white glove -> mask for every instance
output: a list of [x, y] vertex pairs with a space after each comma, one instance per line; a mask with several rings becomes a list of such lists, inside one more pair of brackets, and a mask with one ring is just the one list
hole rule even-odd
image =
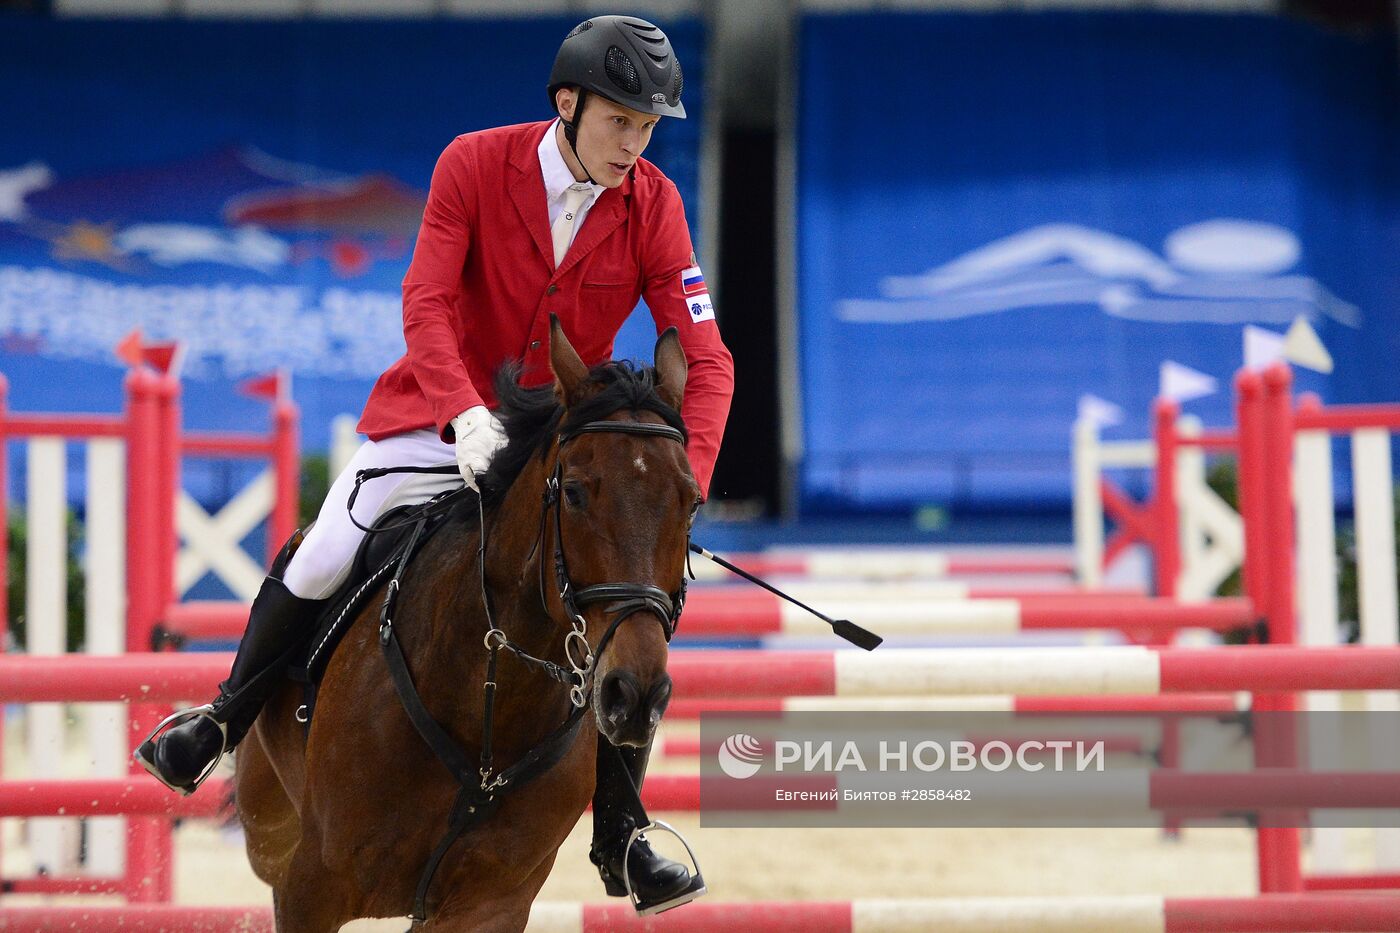
[[467, 485], [478, 490], [476, 475], [485, 471], [495, 453], [507, 443], [507, 437], [498, 419], [485, 406], [476, 406], [465, 411], [451, 420], [455, 436], [455, 451], [459, 469]]

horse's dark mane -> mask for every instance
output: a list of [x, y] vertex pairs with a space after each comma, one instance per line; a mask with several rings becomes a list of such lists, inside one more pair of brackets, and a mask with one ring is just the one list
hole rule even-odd
[[687, 437], [686, 429], [679, 413], [662, 399], [656, 389], [658, 375], [655, 368], [623, 359], [602, 364], [590, 370], [586, 384], [600, 386], [600, 391], [569, 410], [567, 420], [563, 419], [564, 409], [557, 403], [552, 382], [538, 388], [526, 388], [519, 385], [520, 365], [514, 362], [503, 366], [496, 375], [495, 387], [498, 404], [496, 412], [507, 434], [507, 445], [495, 456], [481, 483], [487, 508], [498, 505], [532, 456], [544, 457], [556, 435], [588, 422], [604, 419], [620, 411], [652, 411]]

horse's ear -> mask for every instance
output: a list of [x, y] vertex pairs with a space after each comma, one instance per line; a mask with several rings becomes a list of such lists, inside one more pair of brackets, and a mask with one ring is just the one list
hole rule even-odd
[[552, 370], [555, 376], [556, 394], [561, 404], [567, 406], [588, 375], [588, 370], [566, 336], [557, 316], [551, 313], [551, 350], [550, 357]]
[[681, 408], [688, 368], [684, 352], [680, 344], [677, 327], [672, 326], [662, 333], [656, 344], [654, 355], [655, 367], [658, 375], [657, 386], [658, 393], [666, 403], [679, 412]]

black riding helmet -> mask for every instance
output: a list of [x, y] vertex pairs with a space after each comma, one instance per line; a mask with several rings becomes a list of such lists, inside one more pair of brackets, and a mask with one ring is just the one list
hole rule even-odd
[[[557, 108], [556, 95], [561, 87], [578, 86], [579, 94], [573, 119], [566, 122], [560, 114], [566, 139], [576, 158], [576, 126], [588, 94], [593, 93], [622, 106], [648, 114], [684, 119], [686, 114], [680, 99], [683, 87], [682, 72], [669, 40], [659, 27], [634, 16], [607, 15], [584, 20], [567, 35], [556, 56], [547, 87], [551, 108]], [[588, 169], [583, 167], [589, 181], [594, 181]]]
[[662, 30], [650, 22], [629, 16], [607, 15], [584, 20], [567, 35], [558, 52], [549, 78], [548, 91], [553, 109], [558, 88], [576, 85], [584, 91], [597, 94], [622, 106], [653, 115], [685, 118], [686, 114], [680, 101], [683, 85], [682, 72], [670, 42]]

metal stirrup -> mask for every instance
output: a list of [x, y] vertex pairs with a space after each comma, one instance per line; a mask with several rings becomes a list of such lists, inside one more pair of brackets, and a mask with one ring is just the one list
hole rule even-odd
[[[200, 706], [175, 712], [161, 721], [142, 744], [152, 746], [152, 757], [148, 759], [140, 753], [140, 746], [134, 756], [138, 763], [149, 773], [168, 788], [185, 796], [190, 796], [212, 775], [229, 749], [227, 724], [215, 718], [212, 703]], [[170, 729], [199, 718], [206, 718], [217, 727], [221, 736], [221, 748], [189, 786], [179, 786], [171, 783], [157, 770], [154, 759], [154, 748], [158, 738]]]
[[[622, 856], [624, 890], [635, 911], [641, 916], [656, 914], [689, 903], [708, 892], [696, 857], [687, 840], [673, 827], [664, 821], [652, 819], [646, 826], [637, 826], [631, 832]], [[687, 856], [694, 870], [691, 874], [691, 881], [687, 888], [676, 895], [644, 909], [638, 896], [631, 885], [629, 858], [631, 849], [644, 833], [657, 829], [675, 836], [686, 849]]]

